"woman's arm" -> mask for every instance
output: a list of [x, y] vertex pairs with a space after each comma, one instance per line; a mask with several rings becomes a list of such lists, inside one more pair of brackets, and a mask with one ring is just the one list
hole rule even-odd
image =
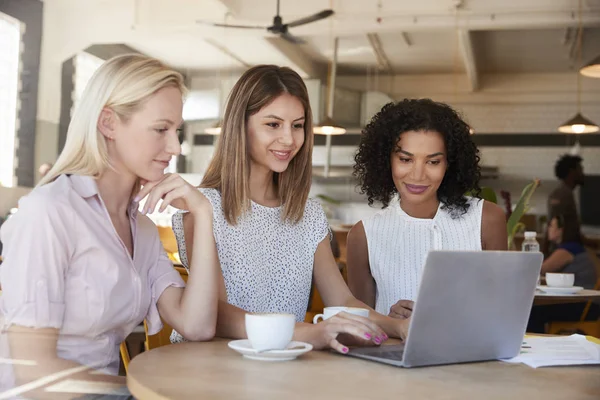
[[212, 209], [188, 214], [193, 221], [193, 235], [196, 239], [191, 247], [196, 256], [192, 258], [188, 253], [189, 275], [185, 289], [173, 287], [168, 287], [159, 298], [158, 305], [159, 313], [164, 320], [188, 340], [199, 341], [209, 340], [214, 337], [217, 317], [220, 269], [212, 227]]
[[[186, 338], [190, 340], [209, 340], [214, 338], [218, 309], [220, 267], [213, 232], [212, 206], [206, 197], [177, 174], [166, 175], [161, 181], [147, 183], [137, 196], [143, 198], [148, 194], [145, 209], [152, 212], [162, 198], [162, 203], [159, 210], [162, 211], [169, 205], [189, 211], [188, 218], [193, 219], [190, 237], [194, 238], [193, 243], [189, 256], [189, 275], [187, 285], [185, 289], [170, 286], [165, 289], [160, 296], [157, 303], [160, 316]], [[195, 253], [196, 257], [190, 258]]]
[[347, 260], [348, 286], [355, 298], [363, 302], [371, 308], [375, 308], [376, 292], [376, 284], [371, 274], [369, 262], [368, 249], [368, 245], [362, 221], [359, 221], [349, 232], [347, 238]]
[[[219, 267], [218, 276], [218, 308], [216, 330], [216, 336], [221, 337], [236, 339], [247, 337], [245, 326], [245, 317], [246, 311], [228, 303], [224, 279]], [[186, 247], [187, 260], [189, 264], [187, 267], [191, 274], [191, 270], [196, 263], [193, 257], [194, 251], [196, 247], [194, 239], [196, 231], [195, 226], [195, 219], [192, 214], [187, 213], [183, 215], [183, 225], [184, 241], [178, 245]], [[213, 252], [218, 257], [216, 250], [216, 243], [213, 235]]]
[[556, 272], [560, 271], [574, 260], [574, 256], [568, 251], [564, 249], [560, 248], [556, 250], [543, 262], [541, 270], [541, 274], [545, 274], [549, 272]]
[[314, 275], [317, 288], [326, 306], [342, 306], [366, 308], [370, 309], [369, 319], [382, 329], [389, 336], [403, 339], [407, 336], [409, 321], [408, 319], [395, 319], [378, 313], [366, 304], [353, 296], [350, 290], [344, 281], [335, 262], [328, 241], [326, 237], [318, 246], [315, 256]]
[[[317, 349], [331, 347], [344, 354], [349, 350], [337, 342], [336, 338], [339, 333], [345, 333], [357, 335], [364, 339], [382, 336], [382, 332], [372, 323], [367, 322], [368, 326], [348, 320], [353, 317], [345, 318], [339, 316], [315, 325], [302, 322], [296, 324], [293, 340], [311, 343]], [[216, 336], [236, 339], [247, 338], [245, 326], [245, 316], [248, 312], [227, 302], [227, 296], [223, 276], [219, 272], [219, 295], [218, 314], [216, 330]], [[195, 219], [186, 214], [183, 219], [184, 232], [188, 261], [195, 266], [192, 255], [197, 246], [189, 240], [196, 232], [195, 227]], [[331, 248], [326, 238], [328, 249], [331, 256]], [[337, 274], [341, 276], [336, 266]]]
[[497, 205], [488, 201], [482, 200], [484, 202], [482, 214], [481, 229], [481, 234], [482, 250], [501, 250], [506, 251], [508, 248], [508, 240], [506, 215], [502, 209]]
[[[36, 365], [14, 364], [12, 369], [18, 386], [61, 372], [70, 371], [69, 379], [80, 379], [90, 381], [99, 381], [108, 383], [125, 384], [125, 377], [93, 373], [95, 368], [82, 365], [72, 361], [59, 358], [57, 354], [57, 343], [59, 336], [59, 330], [54, 328], [35, 328], [13, 325], [4, 333], [0, 333], [0, 335], [7, 335], [10, 354], [0, 354], [0, 357], [34, 361]], [[28, 392], [26, 397], [39, 398], [52, 398], [52, 394], [44, 391]]]

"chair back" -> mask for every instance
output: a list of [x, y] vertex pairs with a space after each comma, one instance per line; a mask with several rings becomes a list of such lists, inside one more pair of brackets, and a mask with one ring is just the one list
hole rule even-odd
[[123, 341], [120, 345], [120, 353], [123, 364], [124, 369], [126, 374], [128, 373], [128, 369], [130, 361], [130, 356], [126, 341]]
[[586, 246], [586, 250], [590, 258], [593, 262], [595, 266], [596, 272], [596, 280], [597, 278], [596, 284], [594, 287], [595, 290], [600, 290], [600, 259], [597, 254], [595, 249]]
[[157, 226], [157, 227], [159, 233], [159, 237], [161, 241], [166, 252], [169, 254], [178, 253], [178, 248], [176, 238], [174, 233], [171, 227], [167, 226]]

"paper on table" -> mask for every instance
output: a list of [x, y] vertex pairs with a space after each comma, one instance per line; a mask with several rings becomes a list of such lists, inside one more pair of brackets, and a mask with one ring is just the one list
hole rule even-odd
[[48, 392], [76, 393], [89, 394], [120, 395], [122, 396], [130, 394], [128, 390], [124, 385], [120, 385], [115, 383], [92, 381], [70, 379], [66, 379], [55, 384], [45, 389]]
[[524, 339], [521, 352], [517, 357], [501, 360], [510, 363], [523, 363], [534, 368], [549, 366], [571, 365], [600, 364], [600, 345], [591, 342], [581, 335], [574, 334], [570, 336], [556, 337], [528, 337]]

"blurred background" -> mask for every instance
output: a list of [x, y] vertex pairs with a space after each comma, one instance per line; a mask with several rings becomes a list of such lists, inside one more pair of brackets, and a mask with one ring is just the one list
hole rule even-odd
[[[322, 124], [327, 116], [345, 129], [344, 135], [316, 135], [312, 196], [320, 195], [333, 225], [348, 226], [378, 209], [368, 207], [351, 175], [353, 160], [362, 128], [385, 103], [411, 97], [426, 97], [445, 102], [462, 112], [480, 149], [484, 174], [483, 185], [494, 189], [502, 206], [502, 190], [518, 200], [523, 187], [537, 177], [543, 182], [532, 197], [527, 228], [542, 232], [548, 194], [555, 188], [554, 163], [565, 152], [582, 156], [587, 184], [575, 191], [585, 232], [600, 232], [600, 134], [587, 131], [587, 122], [567, 122], [579, 113], [593, 123], [600, 124], [600, 0], [369, 0], [87, 0], [0, 0], [0, 215], [5, 216], [39, 179], [41, 165], [54, 162], [64, 143], [70, 116], [89, 77], [103, 61], [117, 54], [140, 52], [160, 59], [183, 73], [190, 91], [184, 111], [183, 155], [173, 160], [170, 170], [182, 173], [193, 183], [199, 183], [213, 152], [217, 128], [230, 89], [243, 71], [254, 65], [268, 63], [289, 66], [302, 75], [309, 91], [316, 124]], [[168, 214], [152, 216], [158, 225], [169, 225]], [[254, 29], [219, 25], [245, 25]]]

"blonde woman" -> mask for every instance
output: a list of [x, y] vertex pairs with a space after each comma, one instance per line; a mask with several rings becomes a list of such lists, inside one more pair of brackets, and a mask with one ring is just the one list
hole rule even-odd
[[[367, 307], [352, 296], [339, 271], [331, 252], [328, 222], [319, 203], [307, 197], [310, 189], [313, 140], [311, 110], [306, 87], [299, 75], [288, 68], [269, 65], [262, 65], [249, 69], [232, 88], [225, 111], [223, 127], [215, 155], [206, 172], [200, 190], [211, 203], [213, 210], [213, 228], [223, 278], [216, 335], [234, 338], [246, 338], [244, 319], [246, 312], [282, 312], [294, 314], [296, 318], [295, 340], [309, 342], [319, 349], [330, 347], [344, 354], [349, 350], [337, 340], [339, 334], [350, 334], [357, 340], [379, 344], [391, 336], [404, 338], [408, 323], [372, 312], [370, 319], [343, 313], [316, 325], [303, 323], [313, 280], [327, 306]], [[174, 226], [184, 266], [195, 262], [197, 241], [206, 239], [195, 237], [195, 221], [192, 215], [180, 214], [174, 218]], [[175, 332], [171, 341], [179, 341], [183, 338]]]
[[[180, 153], [177, 130], [182, 122], [182, 97], [185, 90], [182, 76], [156, 60], [140, 55], [126, 55], [114, 58], [103, 64], [91, 79], [71, 120], [65, 147], [55, 165], [30, 194], [21, 199], [18, 212], [2, 226], [1, 237], [4, 247], [0, 281], [3, 291], [0, 301], [0, 320], [4, 332], [8, 332], [12, 358], [37, 360], [40, 374], [82, 366], [102, 369], [111, 374], [118, 374], [120, 344], [145, 318], [151, 335], [162, 329], [161, 319], [195, 340], [210, 340], [214, 335], [217, 313], [218, 263], [212, 238], [212, 212], [209, 202], [194, 188], [175, 175], [163, 175], [171, 157]], [[155, 226], [148, 217], [138, 211], [138, 201], [148, 194], [145, 212], [154, 208], [161, 197], [163, 210], [168, 204], [190, 211], [189, 216], [194, 222], [194, 235], [201, 237], [194, 246], [195, 257], [187, 288], [164, 252]], [[140, 182], [147, 184], [139, 194]]]

